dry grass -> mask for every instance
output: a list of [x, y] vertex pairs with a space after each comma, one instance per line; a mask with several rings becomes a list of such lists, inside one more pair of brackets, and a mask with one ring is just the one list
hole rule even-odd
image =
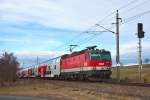
[[[77, 83], [77, 84], [73, 82], [74, 83], [68, 82], [64, 82], [58, 81], [54, 82], [40, 81], [35, 81], [31, 80], [33, 81], [20, 81], [20, 82], [15, 85], [17, 86], [11, 87], [6, 87], [0, 88], [0, 94], [5, 95], [12, 95], [27, 96], [44, 97], [54, 97], [61, 98], [61, 100], [143, 100], [141, 99], [140, 98], [126, 95], [115, 95], [108, 92], [102, 92], [98, 91], [98, 88], [101, 90], [100, 88], [104, 87], [105, 88], [109, 86], [107, 85], [101, 84], [103, 85], [97, 84], [92, 84], [92, 83], [88, 85], [89, 84], [83, 84]], [[116, 87], [110, 86], [111, 88], [115, 88]], [[95, 87], [93, 86], [97, 87], [97, 89], [92, 88]]]
[[[114, 85], [99, 83], [87, 83], [73, 82], [59, 81], [49, 80], [51, 81], [43, 80], [19, 80], [19, 81], [10, 87], [9, 85], [6, 87], [1, 87], [0, 90], [0, 95], [12, 95], [27, 96], [44, 97], [48, 97], [61, 98], [61, 100], [149, 100], [150, 96], [150, 88], [148, 87], [135, 87]], [[138, 79], [138, 66], [133, 66], [135, 67], [131, 67], [121, 68], [121, 78], [124, 79], [134, 79], [134, 80]], [[150, 82], [150, 65], [144, 65], [143, 68], [142, 73], [142, 77], [145, 83], [146, 82]], [[113, 73], [112, 77], [115, 77], [116, 75], [116, 69], [112, 69]]]
[[[138, 80], [139, 78], [139, 66], [130, 66], [128, 67], [121, 67], [120, 70], [120, 75], [121, 79], [125, 79]], [[150, 66], [148, 63], [147, 65], [143, 65], [142, 72], [142, 80], [145, 82], [150, 82]], [[112, 73], [112, 78], [116, 78], [116, 68], [113, 68], [112, 71], [113, 75]]]

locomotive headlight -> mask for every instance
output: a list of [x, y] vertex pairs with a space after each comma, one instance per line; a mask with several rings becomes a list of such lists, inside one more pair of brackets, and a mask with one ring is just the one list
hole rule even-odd
[[103, 66], [105, 64], [103, 63], [99, 63], [99, 65]]

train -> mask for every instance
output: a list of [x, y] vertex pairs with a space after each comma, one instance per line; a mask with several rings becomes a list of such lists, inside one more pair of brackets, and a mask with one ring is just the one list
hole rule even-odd
[[20, 78], [38, 78], [57, 79], [65, 79], [63, 80], [70, 79], [86, 80], [95, 79], [109, 79], [111, 75], [111, 68], [112, 64], [111, 55], [110, 51], [103, 49], [97, 49], [96, 46], [89, 46], [91, 47], [87, 47], [87, 48], [77, 52], [74, 52], [70, 54], [65, 54], [61, 56], [54, 58], [50, 60], [50, 63], [37, 65], [31, 67], [25, 68], [23, 68], [17, 71], [17, 76]]

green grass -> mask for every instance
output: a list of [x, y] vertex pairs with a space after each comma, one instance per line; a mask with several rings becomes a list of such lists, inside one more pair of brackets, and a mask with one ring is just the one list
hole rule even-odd
[[[120, 78], [123, 79], [132, 79], [136, 80], [139, 79], [139, 66], [131, 66], [127, 67], [120, 67]], [[145, 64], [147, 65], [143, 65], [142, 72], [142, 80], [145, 80], [143, 79], [148, 78], [150, 77], [150, 64]], [[115, 78], [116, 78], [117, 70], [117, 68], [112, 68], [112, 76], [110, 77]], [[147, 79], [149, 80], [150, 80], [150, 79]]]

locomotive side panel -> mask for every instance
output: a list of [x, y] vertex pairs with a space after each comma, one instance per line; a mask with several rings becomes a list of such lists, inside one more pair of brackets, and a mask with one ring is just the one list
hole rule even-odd
[[81, 67], [85, 66], [84, 65], [85, 59], [85, 54], [83, 54], [85, 53], [74, 56], [69, 57], [62, 59], [61, 60], [61, 72], [73, 72], [80, 71]]

